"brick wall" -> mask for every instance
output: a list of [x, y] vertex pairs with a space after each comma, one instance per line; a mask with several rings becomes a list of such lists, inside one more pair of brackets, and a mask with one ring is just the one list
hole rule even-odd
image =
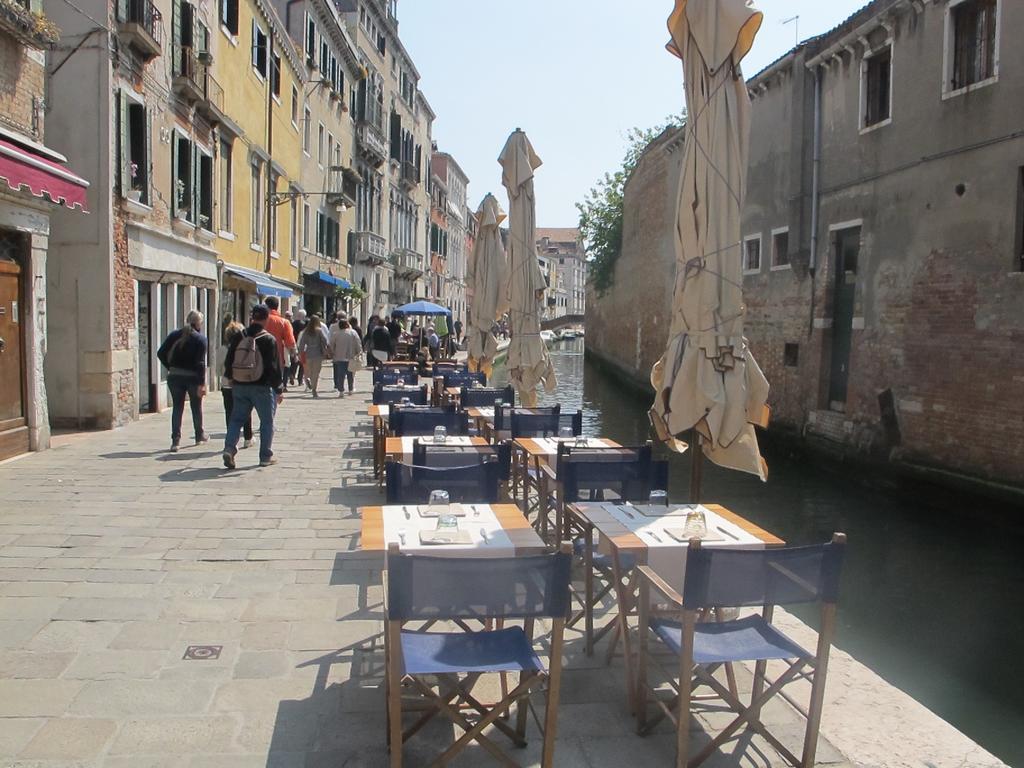
[[[42, 137], [42, 109], [36, 109], [36, 104], [42, 101], [44, 93], [44, 79], [45, 71], [43, 54], [38, 51], [31, 51], [9, 34], [0, 30], [0, 121], [8, 127], [28, 136]], [[33, 114], [37, 112], [37, 121], [34, 126]]]
[[[113, 219], [113, 244], [114, 298], [112, 343], [115, 350], [136, 349], [134, 332], [136, 325], [135, 298], [135, 285], [128, 257], [128, 242], [125, 215], [116, 210]], [[136, 370], [134, 366], [130, 369], [112, 372], [112, 390], [115, 394], [113, 425], [121, 425], [137, 418], [138, 408], [136, 400]]]
[[650, 370], [664, 352], [670, 320], [669, 315], [675, 270], [674, 244], [671, 235], [675, 219], [674, 207], [670, 202], [675, 196], [682, 156], [681, 146], [674, 145], [680, 133], [672, 129], [654, 141], [644, 154], [626, 185], [624, 216], [623, 250], [616, 264], [612, 290], [598, 298], [590, 288], [586, 300], [586, 342], [588, 351], [611, 363], [640, 382], [649, 382]]

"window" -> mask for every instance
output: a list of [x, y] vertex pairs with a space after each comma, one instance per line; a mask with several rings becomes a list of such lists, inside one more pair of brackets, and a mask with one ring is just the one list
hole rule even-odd
[[332, 134], [328, 133], [327, 136], [327, 148], [326, 163], [328, 166], [331, 164], [334, 153], [334, 138]]
[[[278, 211], [271, 198], [267, 211], [269, 220], [268, 224], [269, 228], [269, 246], [271, 254], [276, 256], [278, 253]], [[267, 193], [268, 197], [274, 195], [277, 191], [279, 176], [275, 171], [269, 169], [268, 174], [268, 186]]]
[[261, 79], [266, 79], [268, 72], [268, 37], [253, 19], [252, 24], [252, 67]]
[[324, 125], [320, 122], [318, 129], [318, 164], [322, 167], [324, 163], [326, 131]]
[[997, 0], [966, 0], [948, 9], [947, 26], [948, 32], [947, 45], [952, 49], [947, 51], [947, 90], [958, 91], [993, 78], [997, 75], [998, 59]]
[[262, 185], [262, 160], [254, 157], [252, 161], [251, 172], [251, 245], [258, 250], [262, 248], [261, 244], [263, 236], [263, 208]]
[[887, 122], [891, 116], [891, 93], [892, 47], [888, 45], [864, 59], [862, 67], [863, 77], [862, 88], [863, 100], [863, 127], [867, 128]]
[[325, 227], [324, 225], [325, 217], [322, 211], [317, 211], [316, 228], [316, 254], [323, 257], [324, 253]]
[[119, 192], [124, 197], [128, 197], [146, 205], [150, 205], [150, 165], [149, 118], [144, 104], [133, 102], [124, 91], [118, 93], [119, 105], [118, 115], [119, 167]]
[[756, 273], [760, 272], [761, 266], [761, 240], [760, 235], [754, 235], [744, 239], [743, 264], [743, 273]]
[[311, 141], [311, 113], [308, 108], [304, 108], [303, 119], [303, 150], [307, 157], [310, 153]]
[[223, 28], [232, 36], [237, 36], [238, 32], [238, 21], [239, 17], [238, 8], [238, 0], [220, 0], [219, 4], [220, 8], [220, 22]]
[[230, 140], [222, 139], [220, 145], [220, 230], [229, 234], [232, 230], [233, 205], [232, 198], [232, 144]]
[[298, 128], [299, 102], [299, 96], [297, 87], [293, 85], [292, 87], [291, 114], [291, 120], [293, 127]]
[[193, 204], [194, 195], [193, 158], [192, 154], [193, 148], [192, 142], [188, 137], [175, 133], [173, 148], [173, 207], [175, 217], [195, 224], [195, 214]]
[[305, 41], [306, 61], [307, 65], [313, 69], [316, 65], [316, 27], [315, 20], [307, 14], [306, 19], [306, 37]]
[[772, 239], [771, 270], [790, 268], [789, 239], [788, 228], [772, 230]]
[[214, 200], [213, 177], [214, 160], [211, 155], [200, 150], [196, 155], [197, 161], [198, 185], [196, 191], [198, 214], [198, 225], [204, 230], [213, 231]]
[[289, 222], [290, 226], [289, 253], [290, 260], [292, 265], [297, 265], [298, 247], [298, 199], [293, 196], [290, 200], [290, 213]]
[[273, 62], [273, 66], [270, 74], [271, 76], [271, 83], [273, 96], [279, 101], [281, 93], [281, 57], [275, 53], [272, 58]]
[[310, 242], [310, 207], [308, 203], [303, 203], [302, 230], [302, 248], [308, 251]]

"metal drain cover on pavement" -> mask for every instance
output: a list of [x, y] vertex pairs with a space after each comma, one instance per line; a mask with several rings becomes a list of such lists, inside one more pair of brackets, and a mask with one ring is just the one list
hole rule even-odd
[[213, 660], [218, 659], [222, 650], [222, 646], [216, 645], [194, 645], [188, 646], [182, 660]]

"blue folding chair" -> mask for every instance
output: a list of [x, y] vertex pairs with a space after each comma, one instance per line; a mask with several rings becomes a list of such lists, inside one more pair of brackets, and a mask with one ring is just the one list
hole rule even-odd
[[[593, 544], [594, 529], [584, 517], [573, 512], [572, 504], [580, 502], [627, 501], [648, 501], [652, 489], [667, 488], [668, 461], [652, 461], [652, 448], [650, 444], [637, 447], [605, 448], [577, 448], [564, 444], [559, 446], [557, 465], [555, 530], [562, 536], [571, 537], [574, 543], [574, 554], [583, 561], [585, 585], [583, 595], [573, 594], [582, 604], [581, 610], [571, 618], [568, 626], [574, 626], [583, 618], [585, 630], [585, 653], [592, 656], [594, 645], [610, 631], [615, 632], [606, 653], [606, 662], [611, 661], [619, 640], [619, 622], [611, 622], [595, 633], [593, 621], [594, 610], [619, 583], [626, 586], [622, 594], [631, 595], [636, 591], [632, 571], [636, 560], [630, 555], [621, 555], [617, 566], [612, 556], [595, 552]], [[603, 582], [595, 595], [595, 575]]]
[[388, 385], [396, 385], [399, 381], [403, 381], [407, 385], [414, 385], [418, 384], [419, 377], [417, 369], [415, 365], [411, 365], [407, 368], [403, 367], [381, 367], [373, 370], [373, 377], [372, 381], [375, 386], [379, 384]]
[[528, 408], [517, 408], [513, 405], [509, 403], [503, 403], [502, 407], [495, 410], [495, 420], [494, 427], [496, 433], [505, 432], [511, 432], [511, 414], [515, 412], [543, 415], [553, 414], [558, 415], [560, 412], [560, 406]]
[[427, 386], [403, 386], [375, 384], [372, 396], [374, 405], [399, 403], [407, 397], [411, 405], [427, 405], [428, 399]]
[[[753, 550], [702, 547], [698, 539], [688, 546], [682, 595], [646, 566], [636, 566], [640, 576], [639, 617], [640, 647], [636, 689], [638, 733], [646, 733], [666, 715], [674, 721], [677, 734], [677, 767], [698, 766], [745, 725], [758, 733], [792, 765], [804, 768], [814, 766], [830, 649], [834, 632], [841, 570], [845, 552], [846, 536], [836, 532], [830, 543], [812, 546]], [[760, 720], [760, 712], [767, 702], [793, 680], [808, 680], [812, 683], [801, 757], [795, 756]], [[694, 688], [707, 685], [736, 713], [735, 719], [693, 757], [689, 759], [690, 709]], [[774, 626], [771, 618], [776, 605], [816, 603], [820, 605], [820, 623], [816, 651], [810, 653]], [[654, 688], [648, 684], [648, 667], [657, 663], [648, 646], [653, 635], [678, 658], [678, 684], [669, 673], [669, 682], [679, 694], [672, 703], [658, 703], [662, 711], [658, 719], [647, 720], [648, 699]], [[756, 662], [749, 703], [744, 703], [736, 693], [713, 675], [720, 666], [743, 661]], [[759, 607], [761, 612], [731, 620], [702, 621], [709, 608]], [[676, 618], [650, 614], [651, 587], [678, 610]], [[766, 678], [767, 661], [783, 661], [789, 666], [774, 681]]]
[[515, 390], [510, 386], [503, 388], [473, 387], [462, 386], [460, 397], [460, 404], [462, 408], [477, 407], [493, 407], [499, 399], [505, 405], [510, 406], [514, 405]]
[[498, 463], [498, 476], [500, 482], [508, 482], [511, 472], [511, 446], [508, 441], [485, 447], [441, 445], [434, 443], [423, 443], [417, 440], [413, 445], [412, 462], [414, 466], [437, 467], [448, 467], [469, 465], [478, 461], [493, 460]]
[[558, 425], [559, 429], [558, 434], [561, 434], [563, 430], [571, 430], [572, 436], [578, 436], [582, 435], [583, 429], [582, 420], [583, 414], [581, 409], [574, 413], [560, 413]]
[[558, 435], [560, 427], [560, 407], [555, 405], [553, 413], [539, 413], [531, 412], [526, 409], [513, 409], [510, 418], [510, 427], [513, 439], [520, 438], [553, 437]]
[[482, 372], [456, 371], [451, 371], [445, 370], [440, 373], [443, 379], [445, 388], [466, 387], [471, 387], [475, 384], [479, 384], [481, 387], [486, 386], [486, 374]]
[[[430, 765], [447, 765], [468, 743], [475, 741], [504, 764], [516, 765], [484, 731], [492, 728], [520, 747], [526, 746], [527, 715], [534, 708], [529, 696], [540, 688], [546, 689], [541, 767], [553, 767], [565, 616], [568, 610], [571, 557], [566, 544], [558, 553], [519, 557], [459, 558], [400, 554], [397, 544], [390, 546], [387, 559], [386, 685], [388, 708], [388, 739], [392, 768], [401, 768], [403, 744], [436, 715], [445, 716], [464, 733]], [[492, 706], [478, 701], [472, 689], [483, 674], [518, 674], [517, 685]], [[498, 628], [475, 632], [428, 632], [404, 630], [405, 621], [462, 621], [474, 619], [495, 620]], [[551, 619], [549, 664], [546, 670], [534, 647], [533, 630], [536, 619]], [[426, 700], [426, 712], [403, 730], [402, 694], [410, 688]], [[516, 711], [515, 726], [502, 718], [514, 704]], [[508, 620], [523, 620], [523, 626], [505, 626]]]
[[424, 467], [389, 461], [385, 466], [386, 504], [424, 504], [429, 502], [430, 492], [437, 490], [448, 491], [450, 500], [461, 503], [476, 503], [493, 504], [498, 502], [498, 463], [494, 460], [456, 467]]
[[396, 408], [389, 414], [389, 428], [393, 436], [420, 436], [433, 435], [437, 426], [444, 426], [448, 435], [468, 435], [468, 415], [464, 412], [457, 411], [452, 408], [426, 408], [406, 409]]

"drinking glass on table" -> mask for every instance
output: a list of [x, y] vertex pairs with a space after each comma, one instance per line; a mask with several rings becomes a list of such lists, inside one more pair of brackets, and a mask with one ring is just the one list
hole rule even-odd
[[707, 532], [706, 519], [703, 511], [700, 507], [696, 507], [688, 513], [684, 527], [684, 534], [688, 540], [694, 538], [703, 539]]
[[650, 490], [649, 499], [649, 505], [653, 508], [667, 508], [669, 505], [669, 500], [667, 491], [659, 489]]
[[445, 443], [447, 438], [447, 432], [446, 427], [442, 426], [436, 426], [434, 432], [434, 442], [440, 444]]
[[565, 441], [569, 441], [574, 437], [573, 432], [571, 426], [561, 426], [559, 429], [558, 436], [560, 440]]
[[435, 490], [430, 493], [429, 502], [429, 513], [432, 515], [437, 514], [437, 529], [441, 530], [446, 529], [458, 528], [457, 517], [451, 513], [450, 499], [449, 492], [442, 490]]
[[575, 448], [588, 448], [588, 438], [582, 434], [575, 437]]
[[404, 378], [399, 377], [396, 381], [396, 385], [400, 387], [404, 387], [405, 383]]

